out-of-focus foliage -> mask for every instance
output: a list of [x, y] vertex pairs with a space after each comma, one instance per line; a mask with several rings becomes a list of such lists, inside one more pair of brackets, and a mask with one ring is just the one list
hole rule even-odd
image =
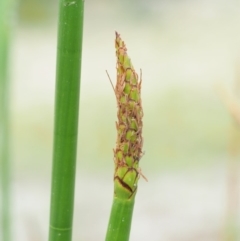
[[18, 15], [21, 22], [31, 24], [42, 22], [45, 22], [52, 18], [53, 13], [57, 13], [54, 9], [54, 5], [57, 6], [55, 0], [19, 0], [18, 5]]

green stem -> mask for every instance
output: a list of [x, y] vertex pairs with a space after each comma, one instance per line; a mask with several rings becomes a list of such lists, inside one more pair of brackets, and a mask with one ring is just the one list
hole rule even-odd
[[118, 198], [114, 198], [110, 217], [109, 224], [107, 232], [106, 241], [120, 241], [129, 240], [129, 238], [131, 226], [132, 215], [134, 206], [134, 199], [128, 200], [122, 200]]
[[10, 168], [9, 145], [9, 82], [9, 60], [8, 62], [9, 56], [10, 24], [10, 20], [9, 16], [11, 7], [10, 4], [11, 2], [8, 0], [0, 1], [0, 170], [2, 197], [2, 213], [1, 217], [2, 221], [2, 235], [3, 241], [10, 241], [11, 237], [10, 216]]
[[84, 2], [81, 0], [60, 0], [60, 7], [58, 31], [57, 71], [56, 78], [55, 112], [54, 131], [53, 167], [52, 172], [51, 207], [50, 218], [49, 241], [70, 241], [72, 234], [72, 226], [74, 202], [75, 171], [76, 161], [78, 122], [79, 99], [81, 66], [82, 43], [83, 27], [83, 18]]

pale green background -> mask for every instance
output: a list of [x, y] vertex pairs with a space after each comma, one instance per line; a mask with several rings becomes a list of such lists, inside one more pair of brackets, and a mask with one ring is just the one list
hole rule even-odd
[[[221, 241], [223, 236], [227, 201], [226, 193], [228, 149], [232, 120], [216, 92], [216, 87], [220, 82], [230, 92], [234, 92], [234, 84], [240, 64], [240, 2], [232, 0], [208, 0], [116, 1], [85, 0], [85, 9], [81, 95], [75, 212], [73, 240], [95, 241], [104, 239], [112, 199], [113, 153], [116, 137], [115, 123], [116, 119], [116, 102], [112, 88], [105, 72], [108, 71], [114, 83], [116, 76], [115, 65], [114, 32], [118, 31], [126, 43], [133, 64], [138, 73], [141, 67], [143, 73], [142, 96], [144, 112], [144, 146], [145, 154], [141, 161], [142, 171], [149, 181], [140, 180], [134, 213], [131, 237], [131, 241]], [[11, 72], [12, 159], [13, 163], [13, 213], [15, 241], [42, 241], [47, 239], [49, 212], [50, 186], [52, 147], [54, 91], [56, 48], [57, 8], [56, 1], [36, 1], [22, 0], [18, 5], [12, 41]]]

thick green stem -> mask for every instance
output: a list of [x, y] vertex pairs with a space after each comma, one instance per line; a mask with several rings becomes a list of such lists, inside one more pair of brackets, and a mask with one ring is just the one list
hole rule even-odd
[[8, 241], [11, 239], [10, 216], [10, 169], [9, 146], [9, 106], [10, 108], [9, 99], [9, 57], [10, 23], [11, 22], [9, 17], [11, 8], [9, 0], [2, 0], [0, 3], [0, 170], [2, 198], [1, 197], [2, 209], [2, 213], [1, 217], [2, 221], [2, 237], [3, 241]]
[[53, 164], [52, 177], [51, 203], [50, 220], [49, 241], [70, 241], [72, 234], [72, 226], [74, 202], [75, 171], [76, 161], [77, 138], [78, 126], [79, 97], [80, 87], [81, 62], [82, 46], [83, 24], [83, 16], [84, 2], [81, 0], [60, 0], [60, 7], [58, 33], [57, 69], [56, 80], [55, 109], [54, 134]]
[[109, 224], [107, 232], [106, 241], [120, 241], [129, 240], [129, 238], [131, 226], [132, 215], [134, 206], [134, 199], [127, 200], [122, 200], [118, 198], [114, 198], [110, 217]]

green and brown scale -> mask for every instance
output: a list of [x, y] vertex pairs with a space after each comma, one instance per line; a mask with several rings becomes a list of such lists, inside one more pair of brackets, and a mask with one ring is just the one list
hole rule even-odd
[[139, 161], [142, 155], [142, 147], [143, 143], [142, 132], [142, 122], [143, 112], [141, 102], [141, 77], [139, 82], [138, 76], [133, 67], [130, 59], [127, 54], [127, 49], [119, 34], [116, 31], [116, 37], [115, 44], [117, 60], [117, 81], [115, 91], [118, 107], [118, 120], [116, 124], [117, 130], [117, 137], [116, 148], [114, 151], [115, 171], [114, 176], [114, 196], [121, 199], [129, 199], [134, 198], [137, 188], [137, 184], [140, 174]]

